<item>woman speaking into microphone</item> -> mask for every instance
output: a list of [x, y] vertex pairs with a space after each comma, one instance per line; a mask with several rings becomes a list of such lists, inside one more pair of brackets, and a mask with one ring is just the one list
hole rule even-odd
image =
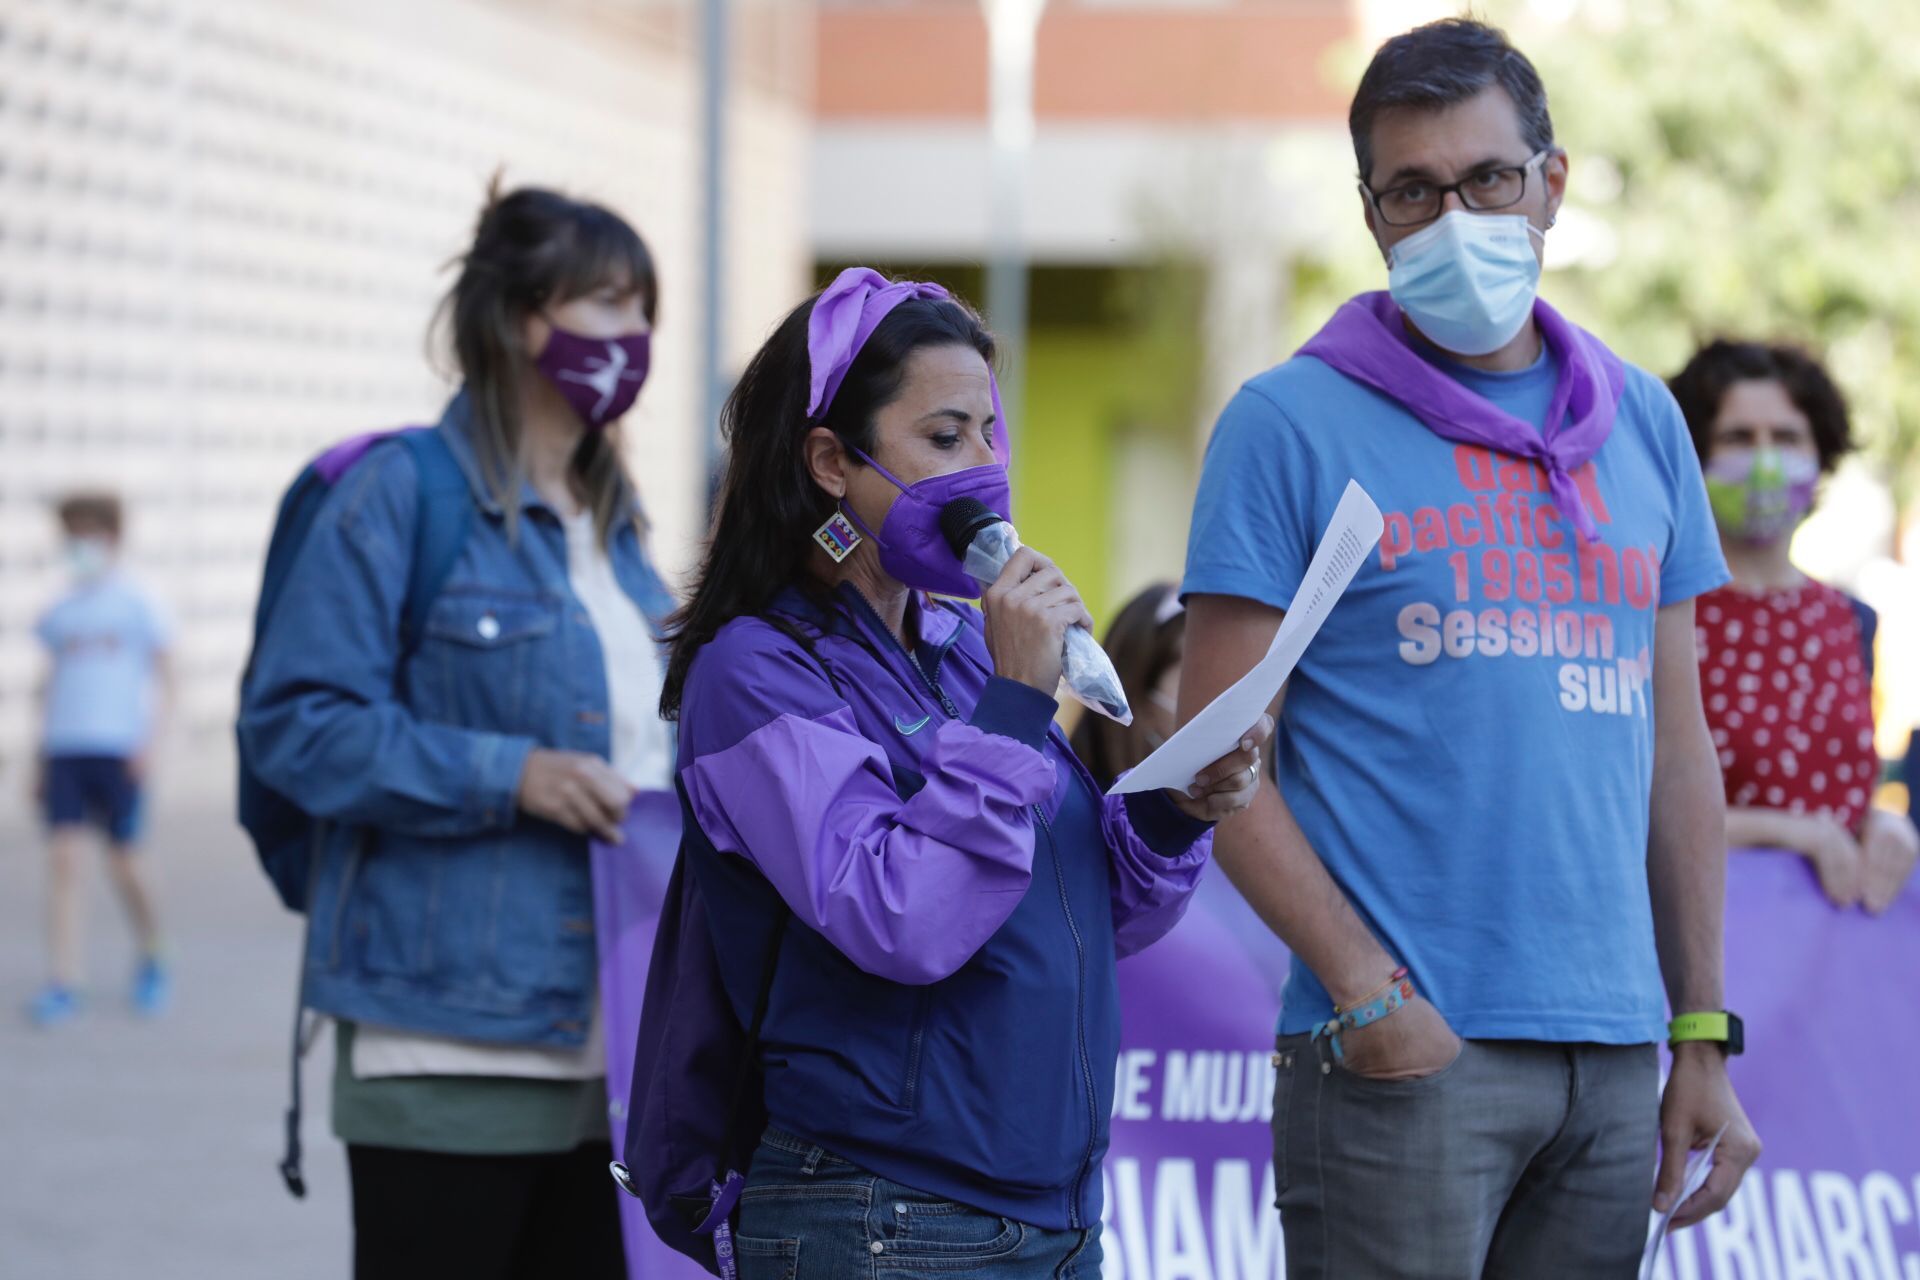
[[1007, 514], [1009, 442], [991, 369], [994, 343], [975, 314], [940, 288], [853, 269], [788, 316], [748, 366], [725, 411], [731, 454], [708, 555], [674, 633], [661, 707], [679, 722], [679, 779], [691, 819], [684, 854], [704, 889], [723, 978], [736, 1007], [752, 1008], [765, 983], [758, 1049], [770, 1121], [747, 1176], [732, 1244], [743, 1278], [877, 1274], [893, 1266], [999, 1277], [1098, 1276], [1103, 1157], [1119, 1036], [1115, 960], [1153, 942], [1177, 921], [1209, 855], [1209, 825], [1250, 802], [1270, 721], [1264, 720], [1183, 795], [1103, 796], [1053, 724], [1066, 628], [1091, 622], [1074, 587], [1044, 555], [1019, 550], [974, 608], [951, 600], [981, 595], [939, 529], [943, 506], [965, 496]]

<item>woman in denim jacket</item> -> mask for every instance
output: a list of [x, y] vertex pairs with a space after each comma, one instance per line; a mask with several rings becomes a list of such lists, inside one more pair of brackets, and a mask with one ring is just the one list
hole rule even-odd
[[589, 838], [615, 835], [634, 790], [668, 785], [672, 745], [656, 711], [662, 675], [654, 641], [671, 601], [642, 548], [646, 529], [612, 429], [644, 381], [657, 291], [650, 257], [637, 233], [608, 209], [529, 188], [491, 198], [443, 311], [464, 382], [435, 427], [469, 483], [474, 509], [460, 554], [412, 644], [400, 637], [418, 495], [410, 450], [378, 444], [337, 483], [307, 536], [257, 651], [240, 727], [261, 780], [326, 824], [310, 891], [303, 1001], [339, 1021], [332, 1112], [351, 1164], [357, 1276], [623, 1275], [597, 1009]]

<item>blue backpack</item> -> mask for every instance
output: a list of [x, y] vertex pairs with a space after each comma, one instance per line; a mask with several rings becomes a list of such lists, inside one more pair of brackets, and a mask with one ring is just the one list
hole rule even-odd
[[[621, 1189], [639, 1200], [659, 1240], [724, 1280], [737, 1280], [732, 1229], [747, 1170], [768, 1122], [759, 1043], [784, 941], [793, 917], [777, 890], [756, 870], [737, 883], [715, 883], [690, 854], [689, 834], [700, 830], [684, 788], [676, 778], [683, 833], [656, 927], [639, 1024], [622, 1153], [610, 1170]], [[707, 901], [717, 893], [755, 895], [762, 900], [773, 925], [764, 940], [731, 938], [728, 945], [760, 949], [759, 981], [746, 1025], [741, 1024], [724, 982]], [[799, 642], [837, 692], [842, 688], [842, 675], [816, 651], [814, 634], [795, 620], [771, 612], [760, 616]]]
[[[473, 504], [469, 482], [437, 429], [416, 427], [361, 435], [330, 448], [301, 471], [281, 500], [270, 540], [254, 622], [255, 651], [310, 528], [332, 488], [372, 447], [394, 438], [410, 451], [418, 477], [418, 495], [410, 572], [400, 639], [403, 654], [411, 652], [418, 642], [427, 612], [465, 546]], [[288, 798], [270, 789], [253, 770], [242, 738], [238, 758], [238, 819], [254, 844], [260, 862], [286, 908], [304, 913], [315, 846], [321, 824]], [[246, 706], [254, 661], [251, 652], [240, 685], [241, 706]]]

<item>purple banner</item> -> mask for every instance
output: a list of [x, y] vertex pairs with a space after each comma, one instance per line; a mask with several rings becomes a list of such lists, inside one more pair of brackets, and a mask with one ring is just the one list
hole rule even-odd
[[1273, 1039], [1289, 954], [1216, 868], [1209, 868], [1183, 921], [1163, 941], [1119, 964], [1123, 1023], [1110, 1151], [1105, 1164], [1105, 1280], [1280, 1280], [1284, 1273], [1272, 1164]]
[[[1829, 907], [1803, 859], [1775, 852], [1741, 852], [1730, 860], [1727, 902], [1727, 999], [1746, 1018], [1748, 1053], [1733, 1064], [1734, 1081], [1767, 1150], [1728, 1212], [1669, 1240], [1654, 1275], [1662, 1280], [1920, 1280], [1920, 1030], [1920, 889], [1911, 887], [1881, 919]], [[1120, 964], [1124, 1022], [1106, 1185], [1105, 1280], [1283, 1280], [1284, 1266], [1271, 1163], [1272, 1037], [1288, 955], [1216, 869], [1208, 873], [1184, 921], [1160, 944]], [[616, 1141], [624, 1134], [634, 1043], [654, 930], [679, 837], [679, 809], [671, 793], [637, 798], [620, 847], [595, 846], [593, 862], [612, 1126]], [[621, 1197], [630, 1273], [637, 1280], [695, 1280], [706, 1273], [658, 1243], [634, 1199]]]
[[[594, 843], [591, 853], [602, 1009], [608, 1060], [609, 1121], [617, 1154], [624, 1138], [636, 1040], [654, 936], [680, 837], [681, 821], [677, 796], [671, 792], [643, 792], [636, 796], [623, 829], [624, 840], [617, 847]], [[706, 1271], [658, 1241], [637, 1198], [618, 1193], [630, 1280], [705, 1280]]]
[[1802, 857], [1775, 851], [1740, 851], [1730, 857], [1726, 920], [1727, 1004], [1746, 1019], [1747, 1054], [1731, 1065], [1733, 1080], [1766, 1150], [1727, 1212], [1672, 1239], [1653, 1273], [1662, 1280], [1920, 1280], [1920, 998], [1920, 889], [1912, 883], [1883, 917], [1836, 910], [1822, 897], [1814, 873]]
[[[1727, 1003], [1746, 1018], [1748, 1053], [1733, 1063], [1733, 1081], [1767, 1149], [1728, 1211], [1668, 1241], [1654, 1274], [1661, 1280], [1920, 1280], [1920, 1092], [1911, 1073], [1920, 1067], [1920, 889], [1910, 887], [1883, 918], [1830, 907], [1804, 859], [1772, 851], [1735, 853], [1727, 873]], [[1271, 1168], [1271, 1041], [1287, 954], [1214, 869], [1185, 919], [1164, 942], [1119, 966], [1125, 1019], [1107, 1182], [1106, 1280], [1277, 1280], [1284, 1275]]]

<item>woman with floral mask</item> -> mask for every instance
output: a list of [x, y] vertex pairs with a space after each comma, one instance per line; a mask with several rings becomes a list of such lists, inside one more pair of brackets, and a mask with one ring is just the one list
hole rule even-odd
[[1721, 340], [1702, 348], [1671, 382], [1699, 452], [1732, 581], [1699, 599], [1699, 652], [1706, 711], [1725, 776], [1729, 846], [1786, 848], [1806, 856], [1833, 904], [1884, 911], [1912, 872], [1920, 841], [1909, 818], [1870, 806], [1879, 771], [1870, 694], [1875, 615], [1865, 605], [1802, 574], [1790, 561], [1790, 536], [1812, 506], [1817, 483], [1851, 447], [1847, 409], [1841, 393], [1819, 363], [1795, 348]]
[[[443, 311], [463, 382], [432, 431], [451, 458], [444, 492], [424, 486], [413, 448], [382, 440], [346, 466], [314, 520], [258, 643], [240, 714], [243, 750], [263, 782], [324, 824], [309, 891], [303, 1003], [338, 1020], [331, 1114], [351, 1171], [357, 1276], [624, 1276], [611, 1158], [597, 990], [589, 839], [615, 837], [634, 791], [669, 786], [672, 744], [656, 709], [663, 667], [655, 639], [673, 604], [643, 550], [646, 527], [615, 431], [646, 377], [657, 291], [652, 261], [637, 232], [610, 210], [547, 191], [525, 188], [489, 199]], [[460, 513], [465, 537], [416, 634], [403, 634], [414, 546], [429, 518]]]
[[1244, 808], [1255, 786], [1266, 718], [1185, 793], [1105, 797], [1053, 723], [1065, 628], [1090, 622], [1073, 585], [1044, 557], [1024, 548], [981, 595], [939, 529], [945, 504], [969, 496], [1008, 516], [1010, 440], [992, 373], [993, 342], [974, 313], [935, 285], [893, 281], [856, 267], [790, 314], [749, 364], [725, 411], [731, 452], [711, 544], [690, 604], [677, 620], [662, 709], [679, 720], [678, 779], [689, 819], [681, 866], [704, 900], [724, 986], [743, 1026], [759, 1001], [758, 1052], [769, 1124], [747, 1171], [731, 1250], [743, 1278], [823, 1276], [916, 1273], [1020, 1278], [1099, 1275], [1102, 1169], [1118, 1042], [1117, 958], [1150, 944], [1177, 921], [1209, 855], [1211, 822]]

